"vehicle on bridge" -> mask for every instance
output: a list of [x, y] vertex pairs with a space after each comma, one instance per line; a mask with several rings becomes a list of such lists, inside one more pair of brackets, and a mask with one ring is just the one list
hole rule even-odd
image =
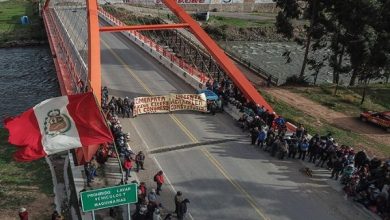
[[219, 99], [218, 95], [213, 92], [213, 91], [206, 89], [202, 90], [198, 90], [197, 93], [198, 94], [205, 93], [206, 99], [208, 101], [218, 101]]
[[367, 121], [375, 124], [383, 128], [388, 132], [390, 132], [390, 111], [380, 112], [368, 111], [360, 114], [360, 118], [363, 122], [367, 122]]

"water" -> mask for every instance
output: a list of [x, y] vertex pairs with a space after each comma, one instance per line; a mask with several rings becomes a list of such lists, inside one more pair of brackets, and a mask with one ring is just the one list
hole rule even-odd
[[17, 115], [32, 107], [42, 101], [49, 98], [60, 96], [60, 90], [55, 69], [49, 48], [46, 45], [41, 47], [20, 48], [0, 49], [0, 122], [2, 122], [5, 117]]
[[[284, 82], [288, 76], [299, 75], [304, 55], [304, 47], [296, 44], [297, 43], [285, 42], [229, 42], [228, 49], [235, 54], [236, 54], [257, 65], [266, 71], [279, 79], [279, 82]], [[320, 70], [317, 81], [319, 83], [331, 83], [333, 70], [327, 65]], [[309, 82], [313, 82], [314, 78], [312, 75], [315, 71], [309, 69], [307, 64], [305, 75]], [[291, 61], [290, 63], [286, 63], [286, 58], [281, 55], [286, 51], [291, 51], [290, 55]], [[326, 55], [327, 51], [323, 50], [316, 54], [317, 57], [321, 57], [322, 55]], [[347, 78], [342, 78], [342, 82], [347, 82]]]

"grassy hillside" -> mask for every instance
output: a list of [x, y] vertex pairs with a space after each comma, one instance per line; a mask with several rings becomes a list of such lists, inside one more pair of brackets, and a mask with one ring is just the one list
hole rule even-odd
[[336, 111], [342, 112], [348, 115], [354, 116], [358, 116], [360, 112], [370, 110], [377, 111], [381, 111], [390, 110], [390, 84], [372, 84], [367, 90], [367, 95], [365, 101], [362, 105], [360, 104], [361, 100], [361, 96], [363, 89], [362, 87], [344, 88], [340, 88], [337, 93], [337, 95], [334, 95], [334, 86], [305, 87], [293, 87], [289, 88], [289, 89], [306, 97], [320, 104], [328, 107]]
[[[47, 216], [50, 216], [53, 207], [51, 205], [53, 201], [53, 188], [50, 170], [44, 159], [27, 163], [20, 163], [13, 160], [12, 155], [18, 148], [7, 143], [8, 133], [5, 129], [0, 128], [0, 211], [2, 215], [1, 219], [11, 219], [12, 213], [16, 215], [20, 207], [26, 207], [34, 218], [35, 219], [47, 219]], [[11, 213], [10, 216], [6, 213]]]
[[320, 118], [315, 118], [292, 106], [284, 102], [277, 99], [266, 92], [262, 91], [261, 93], [264, 97], [273, 107], [276, 112], [284, 117], [290, 122], [294, 124], [302, 123], [308, 131], [312, 135], [317, 133], [321, 135], [325, 135], [330, 132], [335, 139], [341, 144], [354, 147], [355, 149], [359, 149], [363, 146], [373, 155], [384, 158], [388, 158], [390, 155], [390, 150], [389, 145], [382, 144], [367, 138], [366, 136], [353, 132], [344, 130], [340, 128], [336, 127], [324, 120], [318, 119]]
[[[8, 1], [0, 2], [0, 44], [10, 41], [29, 40], [41, 40], [45, 38], [45, 34], [43, 26], [42, 21], [39, 16], [38, 9], [38, 1], [32, 0], [12, 0]], [[20, 18], [25, 15], [28, 16], [31, 23], [28, 25], [21, 25]]]

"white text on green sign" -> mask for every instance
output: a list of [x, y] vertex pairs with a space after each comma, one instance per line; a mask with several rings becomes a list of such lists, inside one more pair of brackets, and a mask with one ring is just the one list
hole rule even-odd
[[82, 192], [81, 191], [81, 196], [82, 208], [84, 212], [100, 209], [112, 207], [126, 204], [131, 203], [136, 203], [138, 198], [137, 197], [137, 184], [128, 184], [124, 185], [100, 189]]

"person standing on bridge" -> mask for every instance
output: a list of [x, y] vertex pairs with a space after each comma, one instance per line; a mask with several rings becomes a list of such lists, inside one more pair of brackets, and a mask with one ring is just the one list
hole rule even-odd
[[163, 172], [161, 169], [154, 177], [154, 181], [155, 181], [157, 185], [157, 189], [156, 191], [157, 195], [160, 195], [160, 191], [162, 191], [162, 189], [161, 188], [164, 182], [164, 179]]
[[264, 143], [267, 137], [267, 131], [266, 133], [265, 128], [262, 128], [260, 132], [258, 133], [257, 142], [257, 146], [260, 146], [260, 149], [263, 148]]
[[177, 216], [180, 215], [178, 214], [180, 205], [183, 200], [182, 193], [181, 191], [177, 191], [177, 192], [174, 198], [175, 206], [175, 212]]
[[105, 104], [107, 103], [105, 102], [107, 102], [109, 97], [108, 94], [108, 89], [105, 85], [102, 90], [102, 103]]
[[124, 109], [123, 107], [124, 103], [122, 99], [122, 98], [119, 97], [117, 100], [117, 113], [118, 115], [122, 115], [124, 118]]
[[139, 172], [140, 167], [141, 169], [144, 170], [145, 170], [144, 168], [144, 164], [145, 156], [142, 151], [138, 151], [140, 152], [136, 155], [135, 159], [136, 163], [136, 172]]
[[251, 138], [251, 145], [255, 145], [257, 139], [259, 135], [259, 131], [257, 127], [255, 127], [255, 128], [251, 130], [250, 134]]
[[134, 116], [135, 117], [137, 116], [135, 115], [134, 114], [134, 100], [133, 98], [130, 102], [130, 108], [131, 112]]
[[179, 207], [178, 214], [177, 216], [178, 220], [183, 220], [185, 217], [188, 211], [187, 204], [187, 203], [191, 203], [190, 202], [188, 199], [184, 199], [180, 204]]
[[131, 114], [132, 114], [131, 111], [130, 101], [128, 97], [125, 97], [125, 98], [123, 102], [124, 117], [130, 118]]
[[115, 114], [117, 108], [116, 106], [116, 102], [115, 97], [112, 97], [109, 103], [108, 104], [110, 113], [113, 115]]
[[126, 173], [125, 176], [125, 181], [127, 181], [129, 176], [130, 177], [131, 177], [130, 172], [133, 165], [132, 166], [132, 161], [131, 156], [130, 156], [126, 157], [126, 158], [124, 162], [124, 166], [123, 164]]

